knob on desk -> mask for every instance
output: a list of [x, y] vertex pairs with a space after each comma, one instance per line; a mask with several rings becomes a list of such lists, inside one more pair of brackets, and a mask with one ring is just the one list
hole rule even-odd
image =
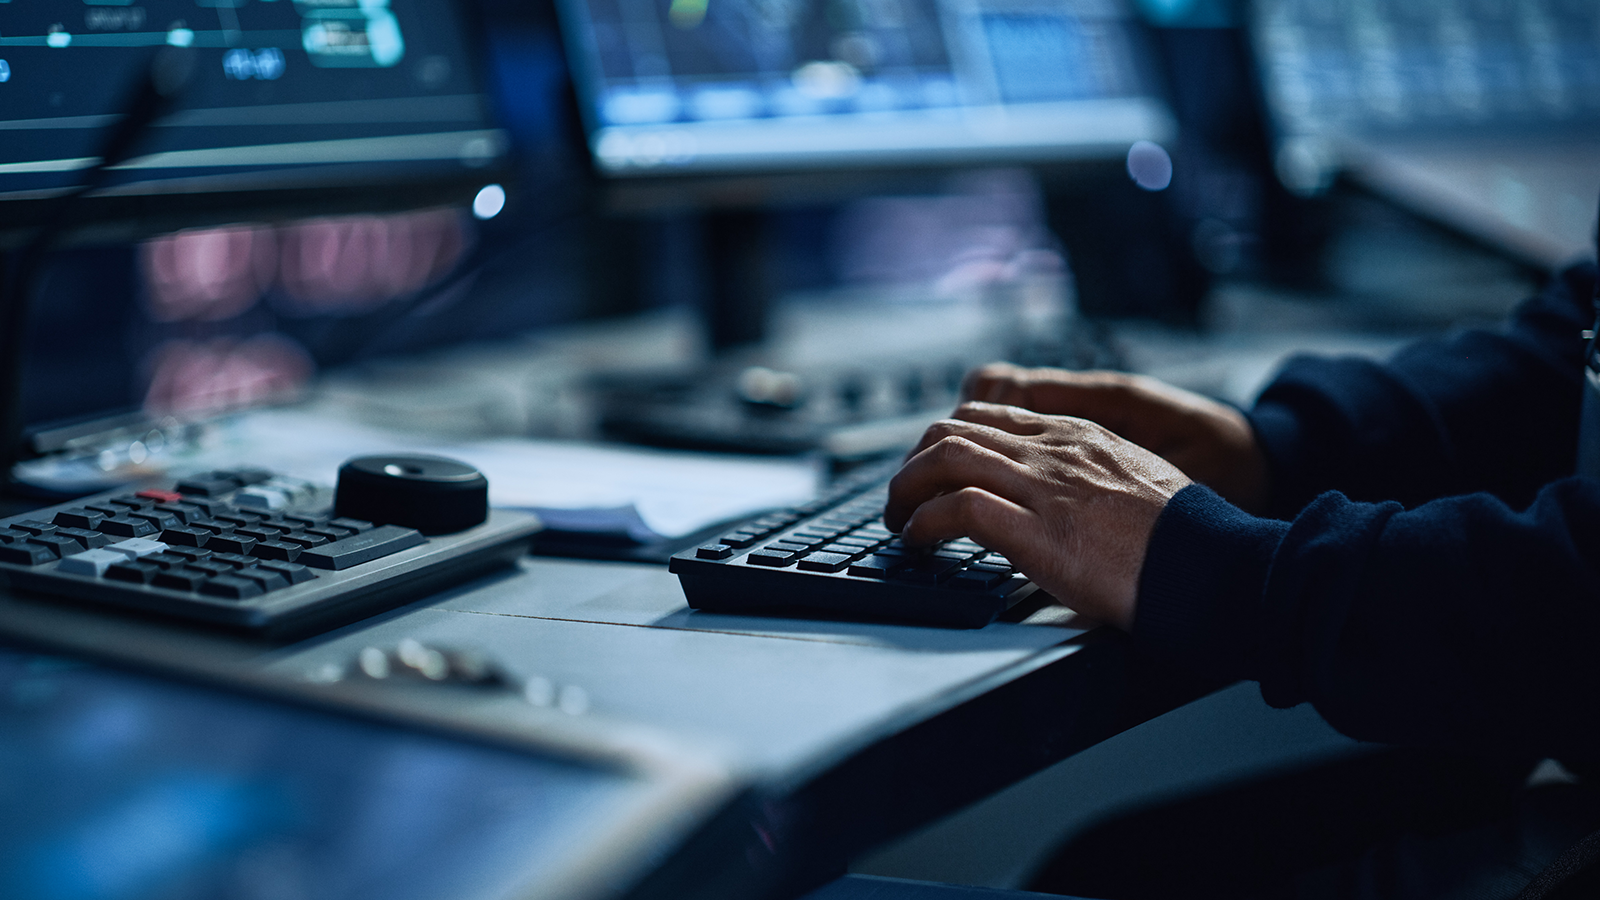
[[339, 469], [335, 503], [335, 515], [413, 528], [426, 535], [454, 533], [481, 523], [487, 519], [487, 479], [471, 465], [441, 457], [418, 455], [378, 455], [350, 459]]

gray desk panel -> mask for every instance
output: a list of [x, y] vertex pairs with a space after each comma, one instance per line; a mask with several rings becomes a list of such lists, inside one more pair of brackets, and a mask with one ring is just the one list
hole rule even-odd
[[294, 677], [311, 677], [328, 665], [346, 666], [366, 646], [390, 647], [409, 637], [436, 646], [478, 649], [519, 677], [544, 676], [559, 686], [578, 685], [589, 697], [589, 713], [650, 725], [721, 746], [736, 760], [769, 776], [809, 767], [894, 723], [930, 715], [966, 685], [1015, 666], [1081, 633], [1075, 630], [998, 623], [980, 631], [953, 631], [867, 623], [838, 623], [711, 615], [687, 611], [674, 577], [657, 567], [529, 559], [513, 576], [484, 580], [472, 587], [274, 653], [271, 668]]

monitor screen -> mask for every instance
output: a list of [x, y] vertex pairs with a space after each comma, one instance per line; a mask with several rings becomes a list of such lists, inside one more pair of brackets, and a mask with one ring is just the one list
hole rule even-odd
[[1149, 71], [1136, 20], [1118, 0], [662, 0], [559, 0], [562, 19], [594, 164], [603, 175], [619, 177], [902, 165], [1053, 161], [1121, 155], [1136, 141], [1167, 139], [1175, 128]]
[[[0, 4], [0, 229], [27, 227], [58, 197], [81, 183], [112, 127], [127, 109], [131, 87], [146, 78], [158, 49], [180, 47], [185, 72], [168, 113], [155, 121], [127, 159], [113, 168], [84, 217], [103, 225], [119, 216], [153, 217], [166, 227], [186, 225], [182, 212], [206, 207], [214, 220], [245, 219], [260, 206], [291, 201], [300, 212], [438, 202], [430, 189], [467, 190], [507, 154], [507, 140], [490, 119], [467, 30], [456, 4], [421, 0], [149, 0], [136, 4], [114, 0], [47, 0]], [[407, 184], [406, 195], [381, 189]]]
[[[658, 816], [664, 776], [528, 748], [500, 748], [276, 700], [57, 657], [0, 648], [0, 763], [7, 775], [0, 793], [0, 896], [44, 900], [144, 898], [401, 898], [604, 897], [621, 893], [647, 870], [679, 825], [648, 826]], [[610, 850], [599, 879], [573, 878], [576, 862], [603, 846]]]

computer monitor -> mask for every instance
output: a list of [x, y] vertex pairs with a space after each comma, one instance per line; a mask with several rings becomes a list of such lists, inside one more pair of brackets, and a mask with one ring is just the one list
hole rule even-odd
[[640, 3], [633, 0], [558, 0], [594, 168], [606, 178], [627, 179], [667, 175], [751, 173], [926, 165], [985, 165], [1121, 157], [1137, 142], [1172, 138], [1175, 127], [1150, 71], [1135, 18], [1119, 0], [841, 0], [709, 3], [704, 0]]
[[1275, 131], [1275, 169], [1286, 186], [1308, 195], [1326, 189], [1338, 176], [1347, 176], [1411, 208], [1537, 267], [1552, 267], [1592, 252], [1594, 203], [1600, 182], [1600, 6], [1589, 0], [1521, 0], [1515, 3], [1472, 3], [1459, 0], [1389, 0], [1361, 4], [1312, 0], [1257, 0], [1249, 23], [1270, 121]]
[[[97, 164], [97, 154], [135, 99], [135, 87], [152, 76], [169, 80], [170, 106], [143, 131], [127, 158], [114, 164], [94, 193], [72, 204], [69, 224], [81, 234], [106, 237], [157, 233], [197, 224], [342, 211], [416, 207], [449, 201], [465, 202], [495, 175], [509, 153], [508, 140], [492, 120], [480, 82], [479, 63], [460, 4], [417, 0], [153, 0], [141, 4], [49, 0], [0, 4], [0, 241], [15, 246], [44, 218], [61, 215], [60, 198], [78, 188]], [[171, 58], [160, 73], [150, 71], [163, 47]]]

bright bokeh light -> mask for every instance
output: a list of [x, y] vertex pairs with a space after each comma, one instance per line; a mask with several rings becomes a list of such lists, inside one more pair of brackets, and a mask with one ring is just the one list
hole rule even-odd
[[1149, 191], [1162, 191], [1170, 185], [1173, 175], [1173, 162], [1167, 151], [1158, 144], [1148, 141], [1138, 141], [1131, 146], [1127, 156], [1127, 170], [1130, 177], [1140, 188]]
[[485, 220], [495, 217], [503, 210], [506, 200], [506, 192], [500, 184], [490, 184], [485, 186], [477, 193], [472, 204], [472, 211], [475, 217], [480, 220]]

